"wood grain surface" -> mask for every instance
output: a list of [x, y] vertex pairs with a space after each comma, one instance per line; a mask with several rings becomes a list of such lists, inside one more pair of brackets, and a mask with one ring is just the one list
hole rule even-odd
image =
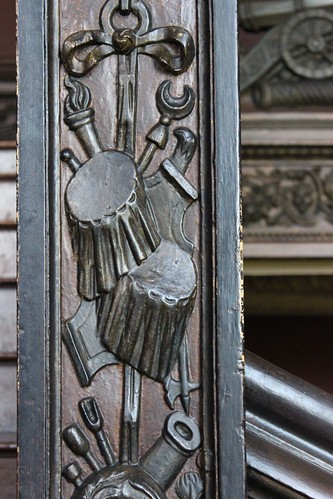
[[16, 460], [15, 456], [9, 457], [3, 456], [2, 457], [0, 453], [0, 473], [1, 495], [2, 499], [14, 499], [16, 496]]

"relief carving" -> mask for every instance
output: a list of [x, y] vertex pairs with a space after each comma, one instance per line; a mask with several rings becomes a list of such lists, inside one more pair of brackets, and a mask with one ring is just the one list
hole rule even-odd
[[202, 480], [199, 474], [191, 472], [187, 473], [180, 478], [177, 484], [177, 493], [180, 499], [201, 499], [203, 496], [203, 485]]
[[[164, 80], [156, 90], [156, 104], [161, 119], [147, 132], [145, 148], [137, 155], [136, 133], [138, 73], [137, 62], [139, 54], [152, 56], [166, 72], [177, 75], [187, 71], [195, 55], [193, 38], [185, 29], [175, 26], [152, 28], [151, 12], [142, 0], [109, 0], [100, 12], [100, 29], [73, 33], [65, 40], [62, 53], [63, 64], [67, 73], [64, 83], [68, 92], [64, 107], [64, 121], [83, 148], [88, 158], [83, 164], [71, 149], [62, 150], [61, 158], [73, 172], [65, 193], [65, 206], [77, 268], [77, 291], [82, 303], [73, 318], [65, 320], [63, 337], [82, 387], [89, 386], [98, 370], [111, 365], [123, 363], [123, 384], [122, 416], [119, 457], [115, 453], [104, 431], [104, 418], [96, 398], [90, 397], [78, 401], [81, 417], [86, 427], [96, 440], [103, 462], [92, 452], [89, 438], [76, 422], [63, 430], [63, 439], [69, 449], [87, 462], [93, 473], [85, 478], [78, 462], [74, 461], [64, 467], [62, 476], [76, 488], [71, 498], [123, 497], [128, 498], [166, 498], [166, 492], [177, 477], [186, 461], [200, 446], [200, 429], [190, 414], [190, 394], [200, 386], [190, 379], [190, 362], [186, 330], [195, 303], [197, 291], [197, 275], [193, 257], [194, 245], [185, 235], [183, 226], [186, 209], [199, 198], [197, 191], [185, 176], [197, 147], [196, 135], [187, 127], [174, 129], [176, 144], [172, 156], [164, 159], [153, 174], [147, 172], [158, 150], [165, 150], [170, 137], [170, 124], [190, 116], [195, 104], [195, 92], [185, 84], [181, 96], [173, 96], [171, 80]], [[104, 59], [114, 54], [118, 57], [117, 136], [113, 150], [103, 146], [94, 118], [93, 91], [81, 79]], [[140, 456], [139, 439], [142, 381], [143, 375], [163, 385], [167, 405], [174, 411], [176, 399], [180, 398], [184, 411], [175, 411], [167, 416], [161, 435], [149, 450]], [[185, 474], [177, 485], [178, 497], [201, 498], [203, 486], [199, 474]], [[120, 13], [125, 18], [130, 14], [138, 19], [136, 28], [117, 28], [117, 17]], [[180, 379], [173, 378], [172, 372], [177, 364]]]
[[[161, 435], [147, 452], [135, 463], [123, 463], [120, 456], [116, 458], [110, 443], [103, 430], [104, 421], [99, 406], [94, 398], [87, 398], [79, 402], [80, 412], [86, 427], [95, 436], [104, 463], [92, 452], [89, 438], [79, 425], [75, 423], [64, 429], [63, 438], [66, 444], [75, 455], [82, 458], [86, 461], [93, 473], [84, 479], [79, 463], [75, 461], [68, 463], [63, 469], [63, 475], [65, 479], [74, 485], [76, 489], [71, 499], [113, 498], [142, 499], [167, 499], [166, 492], [179, 473], [186, 461], [200, 446], [200, 434], [194, 420], [183, 413], [176, 411], [170, 414], [167, 418]], [[202, 491], [202, 481], [198, 474], [193, 473], [182, 476], [177, 489], [188, 495], [179, 496], [193, 499], [199, 498]], [[195, 475], [192, 478], [186, 475]]]
[[[306, 231], [307, 240], [321, 235], [323, 239], [326, 234], [333, 233], [333, 174], [331, 165], [320, 166], [310, 165], [304, 167], [287, 165], [278, 167], [244, 167], [243, 172], [243, 209], [244, 223], [248, 237], [260, 237], [258, 231], [263, 230], [262, 236], [268, 241], [270, 237], [275, 238], [280, 234], [280, 241], [284, 240], [284, 234], [288, 238], [296, 237], [301, 238], [302, 231]], [[288, 227], [294, 231], [288, 237]]]
[[324, 173], [320, 168], [315, 170], [305, 169], [275, 169], [266, 174], [263, 169], [257, 169], [255, 175], [245, 172], [243, 184], [244, 208], [244, 222], [247, 227], [252, 224], [261, 223], [267, 226], [280, 225], [287, 226], [292, 224], [302, 226], [314, 226], [317, 222], [319, 217], [323, 217], [328, 223], [333, 224], [332, 210], [333, 204], [333, 173], [329, 171]]
[[278, 106], [327, 105], [333, 102], [332, 40], [333, 34], [333, 2], [309, 2], [298, 4], [296, 0], [287, 7], [280, 2], [271, 3], [267, 1], [260, 3], [249, 0], [243, 0], [240, 4], [240, 11], [241, 23], [245, 29], [256, 30], [269, 27], [270, 29], [258, 42], [254, 47], [241, 57], [240, 68], [241, 92], [251, 89], [253, 101], [259, 108], [268, 108]]

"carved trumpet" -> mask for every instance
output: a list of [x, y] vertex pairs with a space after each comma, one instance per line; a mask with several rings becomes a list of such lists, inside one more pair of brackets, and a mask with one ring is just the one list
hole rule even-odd
[[239, 16], [241, 25], [244, 29], [252, 31], [257, 31], [261, 29], [268, 28], [280, 24], [293, 14], [302, 10], [316, 9], [323, 8], [327, 10], [333, 10], [333, 0], [277, 0], [273, 2], [270, 0], [240, 0], [239, 5]]

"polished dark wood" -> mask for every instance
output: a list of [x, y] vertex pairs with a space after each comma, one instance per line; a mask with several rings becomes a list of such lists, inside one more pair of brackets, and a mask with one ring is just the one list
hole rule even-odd
[[0, 472], [1, 494], [2, 499], [12, 499], [16, 497], [16, 460], [15, 456], [17, 450], [9, 452], [7, 451], [2, 453], [0, 448]]
[[[19, 159], [19, 250], [19, 333], [20, 390], [19, 397], [19, 493], [22, 498], [60, 496], [60, 407], [62, 403], [64, 428], [76, 418], [77, 402], [93, 390], [80, 388], [66, 351], [60, 360], [61, 317], [70, 318], [78, 307], [75, 268], [65, 217], [60, 218], [63, 200], [60, 194], [59, 141], [59, 63], [58, 2], [42, 2], [29, 6], [21, 0], [19, 7]], [[200, 1], [194, 4], [197, 9], [187, 20], [202, 51], [198, 63], [190, 74], [190, 80], [198, 92], [197, 118], [191, 120], [191, 126], [198, 123], [202, 141], [199, 154], [201, 174], [197, 158], [189, 177], [199, 188], [202, 199], [201, 210], [193, 211], [186, 228], [195, 235], [197, 245], [194, 257], [200, 279], [200, 290], [190, 329], [190, 352], [194, 352], [195, 360], [191, 374], [195, 380], [203, 372], [203, 396], [193, 396], [193, 413], [201, 423], [203, 431], [203, 451], [197, 459], [190, 460], [185, 471], [197, 466], [205, 477], [206, 497], [222, 496], [242, 499], [245, 492], [245, 474], [242, 393], [243, 378], [241, 316], [241, 267], [240, 246], [238, 120], [236, 14], [235, 2], [221, 3], [214, 0], [209, 4]], [[145, 419], [140, 437], [149, 450], [161, 431], [151, 431], [168, 413], [167, 407], [157, 401], [164, 395], [154, 387], [151, 380], [145, 378], [142, 403], [145, 410]], [[61, 37], [65, 37], [84, 22], [96, 25], [96, 8], [82, 9], [82, 2], [67, 2], [62, 2]], [[116, 110], [114, 95], [101, 91], [95, 98], [97, 122], [103, 143], [112, 148], [114, 130], [105, 126]], [[159, 118], [149, 100], [146, 112], [141, 115], [138, 126], [138, 149], [145, 152], [145, 133]], [[118, 418], [121, 408], [110, 399], [107, 374], [100, 372], [94, 386], [99, 385], [99, 402]], [[177, 2], [169, 2], [165, 6], [150, 1], [157, 13], [157, 19], [166, 22]], [[121, 370], [116, 366], [114, 371], [113, 397], [121, 393]], [[142, 76], [148, 89], [152, 91], [155, 84], [149, 72]], [[65, 165], [62, 174], [62, 189], [68, 182], [70, 173]], [[71, 146], [68, 133], [66, 128], [62, 133], [63, 147]], [[216, 127], [211, 128], [213, 104], [216, 112]], [[169, 176], [174, 174], [169, 162], [164, 168]], [[191, 476], [199, 491], [201, 486], [197, 475]], [[60, 229], [63, 253], [60, 266]], [[178, 172], [172, 182], [183, 180]], [[31, 434], [39, 444], [31, 446]], [[223, 91], [206, 92], [214, 86]], [[214, 11], [214, 24], [210, 19], [211, 7]], [[186, 477], [178, 486], [186, 488]], [[140, 90], [140, 99], [146, 89], [144, 84]], [[64, 449], [64, 459], [68, 459], [70, 453]], [[216, 51], [213, 59], [211, 48], [214, 43]], [[215, 226], [212, 219], [212, 207], [215, 214]], [[169, 497], [177, 497], [175, 488]], [[95, 76], [90, 77], [89, 84], [94, 83]], [[146, 168], [146, 161], [142, 161], [142, 169]], [[148, 67], [155, 71], [152, 61]], [[60, 296], [60, 277], [63, 291]], [[64, 489], [66, 497], [70, 489]]]
[[252, 469], [248, 469], [247, 476], [247, 489], [248, 499], [268, 499], [266, 498], [274, 499], [300, 499], [305, 498], [305, 496], [294, 491], [287, 487], [283, 484], [275, 481], [260, 473], [255, 471]]
[[[15, 61], [15, 3], [11, 0], [2, 0], [0, 8], [0, 29], [1, 33], [0, 42], [0, 57], [2, 58], [11, 59], [11, 61]], [[15, 68], [13, 73], [15, 74]], [[13, 64], [10, 65], [13, 67]]]
[[58, 127], [56, 123], [58, 113], [57, 100], [58, 96], [56, 71], [59, 66], [57, 35], [57, 21], [58, 3], [43, 1], [29, 3], [22, 1], [18, 6], [19, 103], [18, 124], [19, 177], [18, 182], [19, 196], [18, 207], [20, 214], [18, 229], [19, 261], [18, 314], [19, 346], [18, 444], [20, 449], [18, 464], [18, 496], [29, 499], [33, 497], [59, 497], [59, 464], [60, 460], [59, 421], [59, 340], [60, 316], [58, 308], [59, 292], [59, 274], [57, 267], [59, 262], [57, 233], [59, 229], [57, 187], [59, 149], [57, 145]]
[[[333, 476], [333, 460], [331, 451], [333, 439], [333, 396], [246, 351], [246, 415], [247, 461], [248, 467], [255, 472], [255, 483], [274, 491], [285, 487], [291, 493], [276, 497], [298, 497], [297, 493], [306, 497], [326, 498], [331, 496]], [[256, 499], [261, 495], [254, 495]]]
[[239, 132], [237, 30], [237, 3], [233, 1], [223, 2], [216, 0], [213, 4], [214, 49], [214, 75], [215, 93], [214, 97], [215, 119], [215, 140], [216, 154], [215, 159], [216, 193], [216, 287], [217, 367], [216, 372], [218, 389], [217, 393], [218, 413], [218, 457], [220, 465], [218, 493], [220, 497], [231, 498], [245, 497], [245, 463], [243, 427], [244, 419], [242, 399], [243, 387], [242, 333], [241, 329], [242, 299], [241, 291], [242, 267], [240, 244], [241, 231], [239, 206], [240, 188], [239, 155]]

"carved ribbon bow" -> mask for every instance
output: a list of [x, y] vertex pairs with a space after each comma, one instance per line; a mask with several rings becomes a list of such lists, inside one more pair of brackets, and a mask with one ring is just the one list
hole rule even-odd
[[80, 31], [72, 34], [65, 40], [62, 53], [64, 65], [68, 73], [74, 76], [84, 76], [103, 59], [113, 54], [128, 55], [137, 48], [139, 54], [145, 54], [154, 58], [168, 71], [173, 74], [178, 74], [187, 70], [192, 63], [195, 53], [194, 41], [188, 31], [177, 26], [173, 26], [151, 29], [151, 17], [147, 6], [140, 0], [131, 0], [131, 12], [137, 19], [137, 25], [134, 29], [126, 28], [117, 28], [115, 24], [116, 14], [120, 12], [119, 6], [111, 5], [111, 0], [109, 0], [101, 10], [100, 19], [101, 30], [94, 30]]

